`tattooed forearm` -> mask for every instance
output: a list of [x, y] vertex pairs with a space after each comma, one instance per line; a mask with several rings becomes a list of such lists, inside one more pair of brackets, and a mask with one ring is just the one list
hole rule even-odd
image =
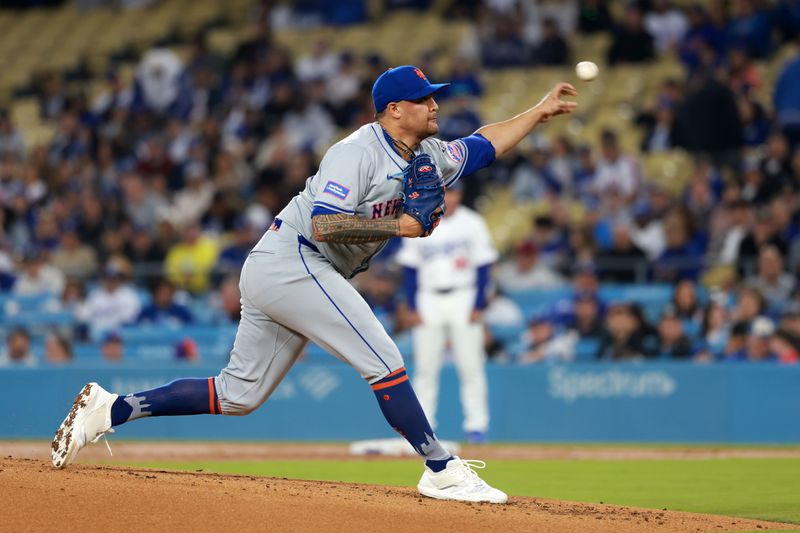
[[313, 236], [316, 241], [323, 242], [332, 242], [346, 244], [356, 244], [386, 240], [400, 235], [400, 227], [398, 219], [377, 219], [373, 220], [345, 214], [326, 214], [312, 217]]

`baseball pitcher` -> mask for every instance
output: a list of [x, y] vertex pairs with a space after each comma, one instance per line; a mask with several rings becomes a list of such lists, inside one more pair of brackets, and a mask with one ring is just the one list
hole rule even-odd
[[498, 255], [492, 244], [486, 224], [478, 214], [461, 204], [462, 194], [461, 182], [457, 182], [446, 190], [445, 201], [447, 211], [435, 233], [426, 239], [408, 239], [404, 241], [396, 260], [403, 266], [406, 300], [413, 314], [414, 388], [431, 425], [435, 428], [440, 374], [446, 347], [449, 342], [460, 383], [460, 395], [464, 418], [463, 426], [468, 442], [484, 443], [489, 423], [488, 397], [483, 340], [482, 312], [487, 303], [487, 292], [491, 264], [496, 261]]
[[369, 382], [387, 422], [409, 442], [426, 463], [417, 489], [424, 495], [441, 499], [505, 503], [508, 496], [487, 484], [472, 470], [481, 463], [465, 461], [451, 455], [436, 438], [408, 380], [401, 355], [396, 346], [348, 279], [364, 269], [390, 238], [397, 236], [414, 238], [431, 234], [444, 211], [444, 187], [484, 167], [512, 148], [538, 124], [575, 109], [576, 103], [561, 100], [577, 93], [571, 85], [560, 82], [537, 105], [507, 121], [483, 126], [474, 135], [448, 143], [431, 138], [438, 132], [435, 92], [447, 84], [431, 84], [421, 70], [410, 65], [386, 70], [374, 83], [372, 94], [377, 118], [327, 150], [315, 175], [308, 178], [305, 189], [289, 202], [249, 255], [240, 274], [241, 318], [228, 365], [214, 378], [180, 379], [155, 389], [118, 396], [91, 382], [81, 390], [52, 442], [52, 462], [58, 469], [73, 461], [80, 449], [122, 424], [141, 417], [202, 414], [246, 415], [265, 402], [298, 358], [309, 339], [354, 368]]

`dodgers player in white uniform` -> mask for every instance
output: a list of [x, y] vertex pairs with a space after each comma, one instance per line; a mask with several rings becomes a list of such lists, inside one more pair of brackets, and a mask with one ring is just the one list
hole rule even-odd
[[403, 267], [406, 299], [416, 325], [413, 331], [414, 369], [413, 385], [421, 405], [431, 424], [435, 429], [440, 375], [446, 346], [449, 341], [460, 383], [460, 396], [464, 417], [463, 428], [470, 443], [484, 442], [489, 423], [488, 395], [483, 344], [482, 313], [486, 306], [491, 264], [497, 260], [498, 254], [492, 244], [488, 229], [481, 216], [461, 203], [463, 195], [461, 183], [457, 182], [446, 190], [445, 198], [447, 210], [435, 232], [427, 239], [405, 239], [396, 259]]
[[356, 369], [371, 386], [387, 422], [409, 441], [426, 463], [417, 489], [424, 495], [441, 499], [506, 503], [507, 495], [485, 483], [472, 469], [478, 465], [451, 455], [437, 440], [411, 387], [398, 349], [366, 303], [347, 280], [363, 270], [391, 237], [422, 237], [425, 228], [415, 218], [398, 210], [403, 182], [397, 179], [417, 152], [428, 153], [448, 185], [490, 163], [516, 145], [540, 123], [573, 110], [577, 105], [561, 98], [578, 94], [570, 84], [559, 83], [535, 106], [506, 121], [484, 126], [471, 136], [448, 143], [430, 138], [438, 132], [435, 92], [447, 84], [431, 84], [419, 68], [404, 66], [387, 70], [376, 80], [372, 92], [377, 121], [363, 126], [327, 151], [316, 174], [308, 179], [304, 190], [291, 200], [251, 252], [240, 275], [241, 318], [228, 365], [216, 377], [176, 380], [161, 387], [120, 397], [91, 382], [82, 389], [52, 441], [52, 462], [58, 469], [70, 463], [87, 443], [96, 441], [114, 427], [142, 417], [205, 414], [246, 415], [265, 402], [300, 355], [309, 339]]

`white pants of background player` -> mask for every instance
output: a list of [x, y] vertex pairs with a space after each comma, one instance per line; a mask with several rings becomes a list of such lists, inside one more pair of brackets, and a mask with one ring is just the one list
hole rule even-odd
[[413, 385], [419, 400], [432, 426], [436, 427], [440, 371], [444, 361], [445, 349], [449, 341], [460, 383], [460, 397], [464, 415], [463, 430], [467, 432], [486, 432], [489, 424], [488, 391], [485, 370], [485, 352], [483, 348], [483, 324], [470, 322], [470, 315], [474, 305], [476, 294], [474, 289], [455, 289], [446, 293], [420, 291], [417, 295], [417, 309], [423, 324], [413, 329], [414, 367]]

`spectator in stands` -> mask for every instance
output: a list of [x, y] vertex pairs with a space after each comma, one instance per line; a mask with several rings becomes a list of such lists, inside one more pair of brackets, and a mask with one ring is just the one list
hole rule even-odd
[[777, 356], [770, 348], [770, 340], [775, 332], [775, 325], [771, 319], [764, 317], [758, 317], [751, 324], [745, 347], [729, 356], [725, 360], [729, 362], [766, 362], [777, 361]]
[[561, 184], [549, 165], [549, 153], [543, 146], [536, 146], [530, 151], [527, 163], [519, 165], [513, 170], [511, 187], [513, 196], [516, 201], [540, 200], [546, 197], [556, 197], [561, 191]]
[[774, 16], [777, 26], [780, 29], [782, 38], [784, 42], [789, 42], [797, 38], [800, 33], [800, 2], [797, 0], [778, 0]]
[[598, 163], [595, 178], [595, 189], [601, 196], [614, 191], [621, 195], [627, 204], [632, 202], [638, 193], [641, 182], [641, 172], [637, 161], [629, 155], [622, 152], [615, 132], [611, 130], [604, 130], [601, 135], [602, 156]]
[[772, 52], [772, 25], [769, 14], [754, 0], [740, 0], [734, 4], [736, 12], [730, 21], [727, 34], [727, 40], [737, 46], [743, 46], [753, 58], [766, 58]]
[[789, 147], [785, 137], [779, 133], [774, 133], [767, 138], [766, 143], [766, 152], [759, 163], [759, 167], [764, 177], [765, 188], [769, 189], [768, 195], [774, 198], [791, 187], [791, 167]]
[[141, 325], [160, 326], [172, 328], [178, 328], [190, 324], [194, 321], [193, 316], [188, 307], [176, 301], [175, 296], [175, 287], [168, 279], [160, 278], [154, 281], [151, 286], [151, 303], [144, 307], [139, 314], [136, 323]]
[[783, 364], [797, 364], [800, 360], [800, 351], [798, 348], [800, 342], [797, 337], [782, 329], [778, 329], [770, 339], [770, 351], [775, 354], [778, 361]]
[[793, 151], [800, 145], [800, 53], [784, 65], [775, 83], [772, 102], [774, 106], [777, 122], [782, 132], [786, 136]]
[[800, 340], [800, 301], [797, 300], [797, 293], [794, 299], [788, 304], [784, 308], [780, 318], [779, 327]]
[[736, 304], [731, 313], [731, 318], [734, 323], [741, 323], [750, 324], [757, 318], [763, 315], [767, 309], [767, 304], [762, 294], [756, 288], [744, 286], [739, 290]]
[[295, 101], [295, 105], [283, 118], [282, 125], [287, 133], [290, 146], [297, 152], [312, 150], [319, 153], [333, 142], [336, 129], [333, 118], [325, 106], [325, 82], [321, 79], [316, 79], [305, 84], [303, 93], [304, 97]]
[[650, 327], [642, 321], [641, 316], [631, 303], [620, 301], [611, 304], [606, 315], [605, 331], [597, 353], [597, 358], [603, 360], [639, 360], [655, 356], [658, 349], [658, 339]]
[[487, 292], [487, 306], [484, 310], [483, 319], [487, 327], [500, 326], [522, 326], [524, 322], [524, 315], [522, 309], [510, 298], [501, 292], [490, 288]]
[[202, 235], [200, 227], [197, 223], [189, 223], [182, 232], [182, 239], [171, 248], [167, 254], [164, 267], [168, 278], [176, 287], [187, 290], [194, 294], [201, 294], [207, 290], [210, 282], [210, 277], [217, 260], [219, 251], [217, 242], [212, 238]]
[[755, 65], [748, 54], [747, 50], [741, 47], [733, 47], [728, 51], [726, 72], [730, 89], [737, 95], [742, 95], [757, 94], [762, 85], [762, 81], [759, 73]]
[[576, 293], [574, 300], [573, 315], [570, 322], [570, 329], [576, 332], [581, 340], [591, 339], [598, 340], [602, 338], [603, 334], [603, 327], [601, 315], [601, 306], [599, 301], [595, 295], [590, 293]]
[[46, 338], [44, 348], [44, 361], [50, 364], [62, 365], [71, 362], [74, 356], [70, 339], [66, 336], [57, 332], [52, 332]]
[[312, 45], [309, 53], [301, 57], [297, 62], [295, 73], [298, 79], [302, 82], [309, 82], [313, 80], [327, 80], [332, 78], [338, 73], [340, 66], [340, 58], [331, 50], [329, 42], [324, 39], [316, 39]]
[[593, 189], [596, 171], [596, 163], [592, 149], [589, 145], [584, 144], [578, 147], [576, 151], [576, 161], [574, 170], [573, 185], [578, 197], [584, 200], [590, 199], [594, 193]]
[[21, 269], [22, 271], [14, 284], [13, 289], [14, 294], [22, 296], [41, 295], [61, 295], [66, 281], [64, 274], [47, 260], [45, 251], [37, 248], [31, 248], [26, 250], [22, 259]]
[[468, 136], [478, 129], [483, 122], [476, 107], [474, 99], [468, 94], [455, 91], [451, 91], [451, 97], [448, 101], [448, 111], [446, 115], [440, 119], [440, 132], [439, 137], [445, 140], [452, 140]]
[[680, 44], [679, 55], [681, 60], [688, 69], [693, 70], [701, 64], [701, 56], [704, 50], [710, 50], [716, 53], [722, 52], [725, 40], [724, 31], [713, 23], [709, 14], [705, 7], [698, 2], [688, 7], [687, 14], [689, 26]]
[[597, 253], [597, 247], [594, 240], [590, 223], [577, 224], [569, 229], [569, 257], [567, 261], [568, 264], [590, 263], [594, 263]]
[[748, 274], [754, 270], [757, 265], [757, 260], [761, 249], [767, 245], [771, 245], [776, 247], [782, 256], [788, 254], [788, 245], [781, 235], [777, 234], [777, 229], [770, 213], [768, 209], [763, 209], [756, 210], [755, 221], [749, 231], [740, 242], [737, 257], [737, 263], [742, 274]]
[[105, 77], [107, 88], [98, 94], [92, 103], [91, 110], [100, 120], [104, 122], [109, 121], [114, 111], [118, 109], [125, 110], [130, 107], [133, 95], [131, 89], [124, 86], [120, 77], [115, 70], [110, 70]]
[[262, 232], [252, 227], [250, 221], [242, 215], [236, 219], [235, 229], [233, 233], [233, 241], [226, 247], [220, 253], [217, 264], [217, 270], [226, 275], [238, 275], [249, 253], [260, 237]]
[[542, 27], [542, 33], [540, 41], [533, 49], [533, 61], [535, 65], [556, 66], [566, 65], [570, 57], [570, 52], [568, 43], [561, 33], [555, 20], [548, 17], [543, 20]]
[[693, 280], [687, 279], [682, 279], [676, 284], [671, 303], [675, 314], [685, 323], [690, 322], [699, 325], [702, 320], [703, 311], [700, 306], [697, 290], [697, 286]]
[[574, 358], [574, 348], [578, 338], [578, 334], [571, 331], [558, 334], [552, 322], [553, 318], [545, 313], [532, 318], [527, 329], [522, 336], [522, 341], [525, 346], [524, 350], [519, 356], [518, 361], [523, 364], [545, 362], [568, 362]]
[[743, 131], [743, 144], [747, 147], [757, 147], [761, 145], [766, 141], [771, 125], [763, 106], [757, 101], [749, 96], [741, 96], [737, 99], [739, 114], [741, 119]]
[[703, 256], [705, 251], [694, 233], [688, 213], [683, 209], [675, 209], [665, 219], [664, 229], [666, 237], [666, 247], [655, 265], [654, 276], [657, 281], [675, 282], [681, 279], [687, 279], [696, 280], [703, 267]]
[[783, 259], [777, 247], [768, 245], [761, 248], [758, 259], [758, 265], [757, 274], [747, 279], [746, 283], [760, 293], [768, 303], [771, 309], [779, 311], [788, 303], [794, 290], [796, 283], [794, 277], [785, 271]]
[[114, 363], [122, 361], [124, 358], [124, 343], [120, 334], [112, 330], [105, 334], [101, 342], [100, 349], [103, 360]]
[[80, 159], [86, 157], [89, 153], [91, 140], [88, 128], [81, 126], [78, 115], [71, 111], [67, 111], [57, 117], [57, 122], [56, 131], [53, 138], [48, 147], [48, 157], [50, 165], [57, 165], [64, 162], [71, 163], [75, 163]]
[[607, 63], [612, 66], [621, 63], [639, 63], [646, 62], [654, 58], [655, 53], [653, 36], [645, 28], [643, 22], [643, 15], [640, 7], [634, 3], [626, 5], [622, 23], [616, 26], [614, 30], [612, 43], [607, 54]]
[[217, 293], [213, 295], [213, 299], [210, 307], [214, 308], [214, 315], [216, 320], [224, 324], [235, 323], [239, 321], [241, 317], [241, 308], [240, 301], [241, 295], [238, 282], [238, 277], [228, 276], [221, 283]]
[[[358, 290], [375, 314], [378, 319], [390, 334], [397, 334], [405, 325], [400, 317], [399, 302], [399, 285], [397, 277], [386, 265], [376, 265], [365, 273], [358, 282]], [[419, 325], [422, 320], [418, 317], [410, 317], [411, 326]], [[415, 311], [409, 310], [410, 314]]]
[[513, 259], [504, 261], [496, 267], [495, 279], [500, 289], [504, 292], [514, 292], [561, 285], [565, 283], [564, 279], [555, 271], [540, 261], [539, 251], [536, 245], [530, 241], [525, 241], [516, 247]]
[[52, 254], [52, 265], [59, 270], [68, 278], [73, 278], [81, 280], [87, 279], [93, 276], [97, 270], [98, 266], [97, 254], [92, 247], [80, 241], [75, 227], [71, 224], [63, 228], [63, 232], [61, 236], [60, 245]]
[[672, 306], [668, 306], [662, 313], [658, 326], [659, 343], [658, 354], [662, 357], [673, 359], [687, 359], [693, 354], [692, 343], [685, 334], [683, 320]]
[[[140, 175], [133, 173], [122, 174], [119, 180], [119, 184], [122, 190], [124, 211], [129, 220], [134, 224], [145, 231], [152, 231], [159, 214], [165, 212], [168, 206], [168, 202], [163, 191], [154, 190], [147, 185]], [[198, 208], [201, 209], [208, 206], [200, 202]]]
[[718, 263], [724, 265], [732, 265], [737, 262], [740, 248], [742, 242], [748, 234], [751, 214], [748, 203], [744, 200], [739, 198], [723, 204], [724, 226], [720, 232], [717, 259]]
[[579, 6], [578, 21], [577, 25], [580, 32], [586, 34], [592, 34], [607, 31], [613, 29], [613, 20], [610, 12], [608, 0], [579, 0]]
[[24, 141], [21, 132], [14, 127], [9, 112], [6, 108], [0, 108], [0, 159], [5, 160], [7, 156], [13, 156], [21, 161], [24, 155]]
[[101, 284], [89, 292], [85, 307], [86, 319], [92, 338], [98, 339], [109, 330], [114, 330], [134, 322], [140, 311], [141, 303], [135, 290], [127, 281], [130, 274], [130, 266], [124, 259], [116, 257], [109, 260], [104, 269]]
[[674, 109], [666, 103], [660, 103], [652, 116], [638, 118], [636, 122], [644, 128], [644, 134], [641, 145], [642, 152], [659, 152], [668, 150], [672, 148], [672, 131], [674, 123]]
[[451, 72], [444, 77], [449, 80], [450, 85], [437, 92], [437, 100], [446, 99], [455, 94], [469, 95], [475, 97], [483, 96], [484, 90], [479, 73], [467, 57], [456, 58], [453, 63]]
[[9, 366], [18, 366], [31, 367], [37, 365], [37, 360], [31, 349], [31, 336], [29, 332], [25, 327], [18, 326], [11, 329], [6, 338], [5, 349], [0, 356], [0, 367]]
[[656, 51], [662, 55], [675, 51], [683, 40], [689, 28], [689, 22], [683, 11], [673, 6], [670, 0], [653, 0], [651, 10], [644, 16], [644, 26], [648, 33], [653, 36]]
[[184, 188], [176, 193], [170, 206], [163, 206], [160, 215], [167, 218], [177, 226], [192, 225], [198, 222], [211, 205], [216, 189], [214, 183], [208, 179], [205, 164], [200, 162], [194, 162], [187, 165], [185, 172], [186, 183]]
[[704, 310], [696, 359], [709, 362], [722, 357], [731, 334], [732, 324], [725, 302], [726, 298], [722, 293], [711, 297]]
[[326, 103], [338, 127], [347, 127], [357, 104], [356, 100], [361, 86], [365, 83], [363, 78], [359, 75], [356, 59], [352, 52], [345, 52], [339, 56], [339, 68], [326, 82]]
[[734, 95], [730, 89], [715, 79], [711, 73], [697, 71], [686, 85], [685, 97], [676, 110], [672, 138], [674, 146], [683, 148], [693, 153], [709, 155], [716, 165], [738, 169], [739, 151], [743, 141], [743, 130]]
[[192, 104], [191, 91], [191, 80], [181, 60], [174, 51], [164, 48], [153, 48], [145, 53], [136, 70], [131, 109], [135, 112], [149, 112], [161, 117], [171, 117], [185, 120], [189, 118]]
[[617, 224], [613, 229], [612, 247], [598, 255], [597, 262], [601, 270], [601, 279], [606, 282], [633, 283], [644, 278], [647, 272], [646, 257], [643, 251], [633, 242], [627, 225]]
[[482, 63], [485, 68], [494, 69], [522, 66], [528, 64], [530, 60], [530, 50], [522, 35], [520, 21], [510, 16], [498, 15], [494, 21], [493, 27], [489, 29], [486, 35], [481, 38], [480, 46]]
[[63, 112], [67, 105], [62, 79], [60, 75], [52, 72], [47, 72], [41, 76], [38, 82], [38, 96], [40, 111], [40, 117], [46, 121], [57, 118]]

